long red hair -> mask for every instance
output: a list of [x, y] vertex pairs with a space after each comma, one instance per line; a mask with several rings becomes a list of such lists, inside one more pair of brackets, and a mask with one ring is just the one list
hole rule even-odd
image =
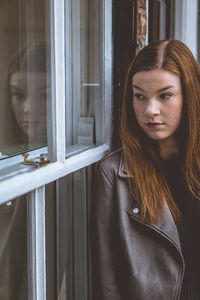
[[159, 220], [166, 199], [166, 201], [176, 222], [180, 219], [180, 213], [172, 198], [170, 191], [161, 168], [157, 143], [146, 136], [138, 124], [133, 109], [132, 78], [137, 72], [158, 69], [163, 69], [172, 72], [180, 77], [182, 86], [183, 96], [183, 108], [181, 125], [177, 133], [177, 137], [180, 147], [180, 155], [184, 176], [189, 189], [194, 197], [200, 200], [200, 103], [200, 69], [189, 48], [183, 42], [176, 40], [165, 40], [161, 41], [156, 41], [143, 48], [133, 60], [129, 68], [125, 81], [123, 97], [121, 125], [121, 134], [125, 164], [128, 173], [134, 176], [130, 177], [130, 187], [135, 199], [138, 201], [141, 207], [141, 215], [142, 221], [152, 224]]

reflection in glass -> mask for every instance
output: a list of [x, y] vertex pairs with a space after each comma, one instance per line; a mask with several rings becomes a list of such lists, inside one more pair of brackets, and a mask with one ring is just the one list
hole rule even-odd
[[88, 225], [91, 197], [93, 172], [91, 167], [88, 167], [60, 179], [57, 185], [59, 198], [57, 200], [57, 226], [58, 224], [57, 233], [58, 233], [57, 238], [58, 247], [57, 256], [57, 275], [58, 273], [57, 282], [57, 290], [58, 292], [57, 299], [76, 300], [95, 300], [90, 298], [90, 277], [89, 262], [88, 229]]
[[5, 1], [1, 2], [0, 17], [0, 41], [1, 45], [0, 52], [0, 74], [1, 78], [0, 85], [0, 159], [19, 153], [46, 145], [47, 141], [46, 132], [47, 128], [46, 123], [46, 112], [47, 100], [49, 100], [49, 94], [50, 58], [49, 48], [50, 40], [50, 24], [49, 1], [33, 0], [27, 1], [17, 0]]
[[90, 274], [89, 265], [90, 261], [89, 257], [88, 234], [87, 235], [91, 196], [93, 172], [92, 167], [88, 167], [62, 178], [58, 181], [47, 185], [46, 188], [46, 252], [47, 258], [46, 262], [47, 276], [47, 300], [92, 300], [90, 294]]
[[19, 300], [28, 299], [28, 295], [27, 262], [27, 235], [26, 202], [26, 198], [27, 197], [23, 196], [0, 206], [0, 299]]
[[46, 62], [45, 58], [48, 49], [46, 44], [41, 42], [26, 47], [15, 57], [10, 66], [8, 76], [8, 84], [11, 106], [14, 118], [15, 124], [13, 129], [15, 138], [25, 147], [33, 148], [46, 145], [47, 136], [46, 131], [47, 131], [46, 118], [47, 93], [49, 88], [48, 86]]

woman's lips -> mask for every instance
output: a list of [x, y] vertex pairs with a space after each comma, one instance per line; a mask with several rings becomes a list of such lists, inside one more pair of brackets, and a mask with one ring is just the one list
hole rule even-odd
[[161, 122], [151, 122], [144, 124], [150, 128], [154, 129], [158, 129], [162, 128], [165, 124]]

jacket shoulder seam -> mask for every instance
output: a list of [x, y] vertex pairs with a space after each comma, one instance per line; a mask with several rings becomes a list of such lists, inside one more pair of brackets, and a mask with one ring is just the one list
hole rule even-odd
[[113, 186], [113, 182], [112, 184], [111, 180], [105, 172], [103, 168], [102, 168], [100, 164], [98, 164], [98, 168], [105, 177], [109, 182], [111, 186]]
[[122, 147], [118, 149], [107, 153], [101, 160], [100, 163], [102, 162], [111, 156], [115, 155], [121, 152], [122, 152]]

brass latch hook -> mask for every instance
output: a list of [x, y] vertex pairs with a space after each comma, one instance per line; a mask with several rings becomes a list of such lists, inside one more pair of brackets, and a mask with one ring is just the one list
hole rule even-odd
[[27, 165], [33, 165], [37, 167], [40, 167], [45, 166], [50, 163], [50, 159], [49, 161], [48, 158], [42, 155], [41, 154], [40, 160], [34, 161], [32, 161], [28, 160], [29, 155], [28, 153], [25, 153], [21, 155], [24, 157], [24, 164]]

